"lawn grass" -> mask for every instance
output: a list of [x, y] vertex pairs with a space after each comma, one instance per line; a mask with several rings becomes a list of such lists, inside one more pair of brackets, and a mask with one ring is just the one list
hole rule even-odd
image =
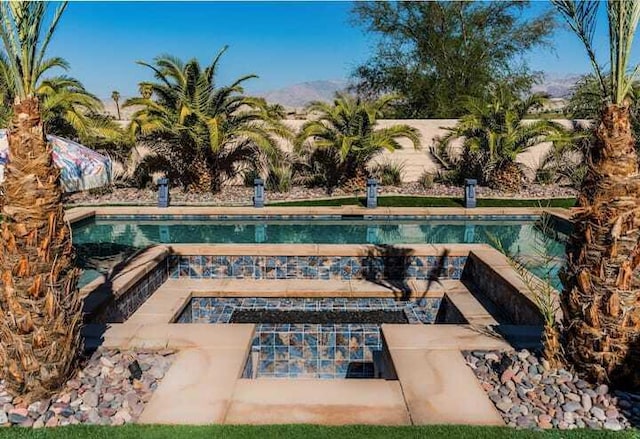
[[252, 438], [271, 439], [303, 438], [307, 439], [334, 438], [365, 439], [377, 438], [410, 439], [425, 438], [516, 439], [544, 439], [548, 438], [567, 439], [615, 439], [638, 438], [640, 433], [636, 430], [620, 432], [611, 432], [595, 430], [549, 431], [542, 432], [501, 427], [438, 426], [402, 427], [351, 426], [337, 427], [329, 427], [309, 425], [236, 426], [142, 426], [132, 425], [121, 427], [76, 426], [47, 429], [0, 428], [0, 437], [10, 439], [37, 438], [74, 439], [78, 438], [107, 439], [158, 439], [162, 438], [179, 439], [207, 438], [244, 439]]
[[[404, 196], [383, 196], [378, 198], [378, 206], [383, 207], [463, 207], [463, 201], [461, 198], [439, 197]], [[574, 206], [575, 202], [575, 198], [556, 198], [552, 199], [477, 199], [477, 207], [556, 207], [569, 208]], [[306, 200], [268, 203], [269, 206], [309, 207], [316, 206], [337, 206], [350, 205], [365, 206], [367, 200], [362, 197], [358, 198], [354, 197], [345, 197], [343, 198], [337, 198], [318, 200]]]

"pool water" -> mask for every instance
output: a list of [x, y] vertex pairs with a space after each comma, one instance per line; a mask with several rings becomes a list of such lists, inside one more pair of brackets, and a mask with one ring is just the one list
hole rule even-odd
[[[550, 277], [555, 287], [561, 285], [556, 273], [564, 260], [564, 244], [562, 235], [553, 231], [552, 237], [546, 236], [533, 218], [474, 220], [457, 219], [435, 220], [430, 219], [388, 220], [317, 219], [313, 220], [268, 220], [238, 219], [184, 221], [166, 220], [141, 221], [129, 218], [124, 219], [98, 219], [76, 225], [73, 231], [74, 244], [82, 249], [93, 244], [106, 243], [111, 246], [119, 245], [135, 249], [158, 243], [282, 243], [351, 244], [413, 244], [436, 243], [484, 243], [489, 244], [526, 262], [531, 271], [544, 278]], [[109, 258], [105, 258], [107, 266], [96, 270], [101, 271], [108, 269]], [[92, 274], [85, 275], [84, 281], [91, 280]], [[544, 252], [549, 258], [540, 258], [540, 252]], [[545, 264], [538, 263], [542, 259], [547, 259]], [[96, 267], [84, 267], [95, 271]], [[87, 253], [96, 253], [93, 248]]]

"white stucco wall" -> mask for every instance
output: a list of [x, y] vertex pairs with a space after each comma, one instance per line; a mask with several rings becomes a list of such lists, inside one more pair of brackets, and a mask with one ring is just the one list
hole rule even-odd
[[[458, 119], [425, 119], [419, 120], [413, 119], [411, 120], [381, 120], [377, 122], [380, 127], [386, 127], [397, 124], [407, 124], [417, 129], [420, 133], [422, 146], [421, 150], [414, 150], [409, 141], [405, 139], [400, 140], [404, 148], [393, 153], [385, 151], [379, 158], [388, 159], [404, 163], [405, 169], [404, 182], [415, 182], [425, 169], [434, 173], [437, 169], [437, 165], [431, 158], [428, 151], [433, 144], [436, 138], [446, 134], [446, 128], [454, 127]], [[535, 170], [550, 147], [550, 143], [546, 142], [532, 148], [518, 157], [518, 161]], [[297, 132], [305, 120], [284, 120], [285, 124]], [[568, 120], [555, 120], [568, 128], [573, 124]], [[290, 149], [291, 145], [282, 144], [283, 148]], [[579, 124], [587, 124], [590, 122], [581, 120]], [[529, 119], [525, 123], [534, 121]]]

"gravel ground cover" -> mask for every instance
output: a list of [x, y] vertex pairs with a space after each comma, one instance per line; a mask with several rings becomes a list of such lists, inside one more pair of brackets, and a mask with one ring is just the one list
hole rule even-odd
[[612, 430], [617, 431], [640, 425], [640, 395], [608, 389], [607, 385], [593, 386], [568, 370], [551, 368], [548, 362], [525, 350], [517, 352], [474, 351], [464, 353], [467, 363], [473, 370], [487, 394], [508, 425], [512, 427], [567, 430], [581, 428]]
[[[81, 424], [106, 425], [121, 425], [136, 422], [153, 393], [170, 366], [173, 358], [173, 351], [124, 351], [99, 349], [86, 362], [74, 378], [68, 381], [62, 391], [50, 398], [32, 403], [28, 405], [11, 396], [4, 388], [4, 383], [0, 382], [0, 426], [41, 427], [54, 427]], [[139, 379], [133, 379], [128, 366], [136, 360], [142, 373]]]

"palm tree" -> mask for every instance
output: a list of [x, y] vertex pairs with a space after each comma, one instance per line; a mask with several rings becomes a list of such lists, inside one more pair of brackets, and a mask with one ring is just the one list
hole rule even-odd
[[86, 90], [78, 80], [65, 76], [59, 76], [44, 79], [37, 85], [36, 94], [41, 103], [42, 118], [45, 124], [45, 130], [49, 133], [82, 141], [94, 137], [110, 139], [118, 136], [117, 127], [114, 123], [104, 123], [100, 115], [103, 109], [103, 104], [97, 97]]
[[289, 130], [273, 116], [263, 99], [244, 96], [241, 83], [256, 76], [250, 75], [242, 77], [228, 86], [216, 87], [215, 76], [221, 56], [225, 52], [226, 46], [215, 58], [211, 64], [203, 69], [195, 58], [186, 62], [170, 56], [163, 56], [155, 59], [153, 64], [139, 62], [153, 71], [157, 82], [149, 83], [154, 99], [142, 97], [127, 100], [124, 106], [140, 106], [139, 110], [134, 113], [130, 127], [132, 134], [144, 138], [152, 138], [152, 146], [162, 155], [169, 158], [163, 164], [169, 168], [170, 177], [192, 190], [200, 192], [219, 191], [224, 180], [237, 176], [238, 166], [253, 163], [264, 164], [266, 157], [274, 157], [280, 153], [276, 137], [290, 137]]
[[148, 82], [141, 82], [138, 87], [140, 95], [143, 99], [150, 99], [152, 96], [153, 91], [152, 84]]
[[[541, 108], [545, 97], [535, 94], [525, 99], [519, 99], [506, 85], [497, 85], [486, 99], [468, 98], [465, 104], [466, 115], [462, 116], [455, 127], [446, 129], [450, 132], [443, 137], [432, 153], [445, 168], [457, 168], [464, 177], [478, 178], [482, 184], [487, 184], [492, 187], [516, 191], [521, 187], [523, 174], [516, 161], [517, 156], [531, 147], [547, 140], [549, 136], [558, 134], [564, 131], [559, 124], [546, 120], [533, 121], [529, 123], [523, 123], [523, 119], [534, 109]], [[461, 155], [447, 154], [455, 139], [463, 139], [463, 149]]]
[[598, 82], [602, 98], [600, 116], [595, 129], [595, 137], [587, 158], [588, 170], [578, 197], [573, 232], [567, 245], [567, 262], [561, 277], [564, 287], [561, 299], [565, 322], [565, 348], [567, 356], [577, 368], [598, 382], [613, 382], [621, 387], [640, 387], [640, 270], [640, 177], [630, 114], [632, 100], [630, 94], [638, 67], [629, 76], [628, 71], [633, 40], [640, 16], [640, 1], [609, 1], [606, 5], [609, 34], [609, 72], [604, 72], [597, 60], [593, 42], [600, 2], [560, 0], [553, 0], [555, 5], [572, 30], [584, 44]]
[[366, 164], [384, 150], [392, 152], [403, 147], [397, 140], [404, 138], [410, 140], [415, 149], [420, 147], [419, 131], [403, 123], [385, 128], [375, 128], [376, 121], [396, 98], [395, 96], [386, 96], [373, 101], [368, 101], [345, 94], [338, 93], [333, 103], [315, 102], [309, 105], [308, 112], [318, 116], [304, 124], [294, 142], [294, 148], [297, 153], [306, 156], [312, 183], [324, 186], [330, 194], [337, 186], [351, 186], [354, 180], [360, 180], [366, 175]]
[[[65, 75], [44, 78], [44, 74], [57, 67], [66, 70], [70, 67], [63, 58], [52, 58], [45, 61], [33, 79], [35, 86], [35, 94], [38, 98], [40, 103], [41, 116], [45, 124], [45, 129], [49, 133], [71, 138], [77, 138], [83, 140], [92, 136], [109, 138], [114, 136], [115, 126], [97, 123], [95, 116], [104, 110], [102, 103], [97, 97], [86, 90], [80, 81]], [[0, 113], [0, 122], [4, 127], [11, 118], [11, 104], [14, 100], [18, 92], [17, 85], [11, 65], [7, 57], [0, 53], [0, 94], [1, 102], [5, 104], [6, 114]]]
[[118, 120], [121, 120], [120, 109], [119, 105], [120, 93], [117, 91], [112, 91], [111, 96], [111, 97], [115, 104], [116, 105], [117, 117]]
[[77, 287], [78, 271], [74, 266], [70, 228], [65, 221], [59, 181], [59, 172], [52, 162], [52, 147], [46, 141], [43, 121], [37, 94], [37, 82], [42, 71], [51, 63], [51, 59], [45, 59], [47, 48], [66, 6], [65, 2], [55, 11], [47, 28], [47, 4], [43, 2], [2, 2], [0, 6], [0, 36], [7, 54], [16, 98], [13, 104], [13, 114], [8, 133], [9, 153], [11, 159], [5, 170], [2, 239], [0, 246], [0, 261], [2, 281], [0, 285], [0, 307], [3, 317], [0, 322], [0, 376], [11, 393], [22, 395], [27, 402], [55, 391], [62, 385], [73, 370], [79, 346], [82, 315]]

